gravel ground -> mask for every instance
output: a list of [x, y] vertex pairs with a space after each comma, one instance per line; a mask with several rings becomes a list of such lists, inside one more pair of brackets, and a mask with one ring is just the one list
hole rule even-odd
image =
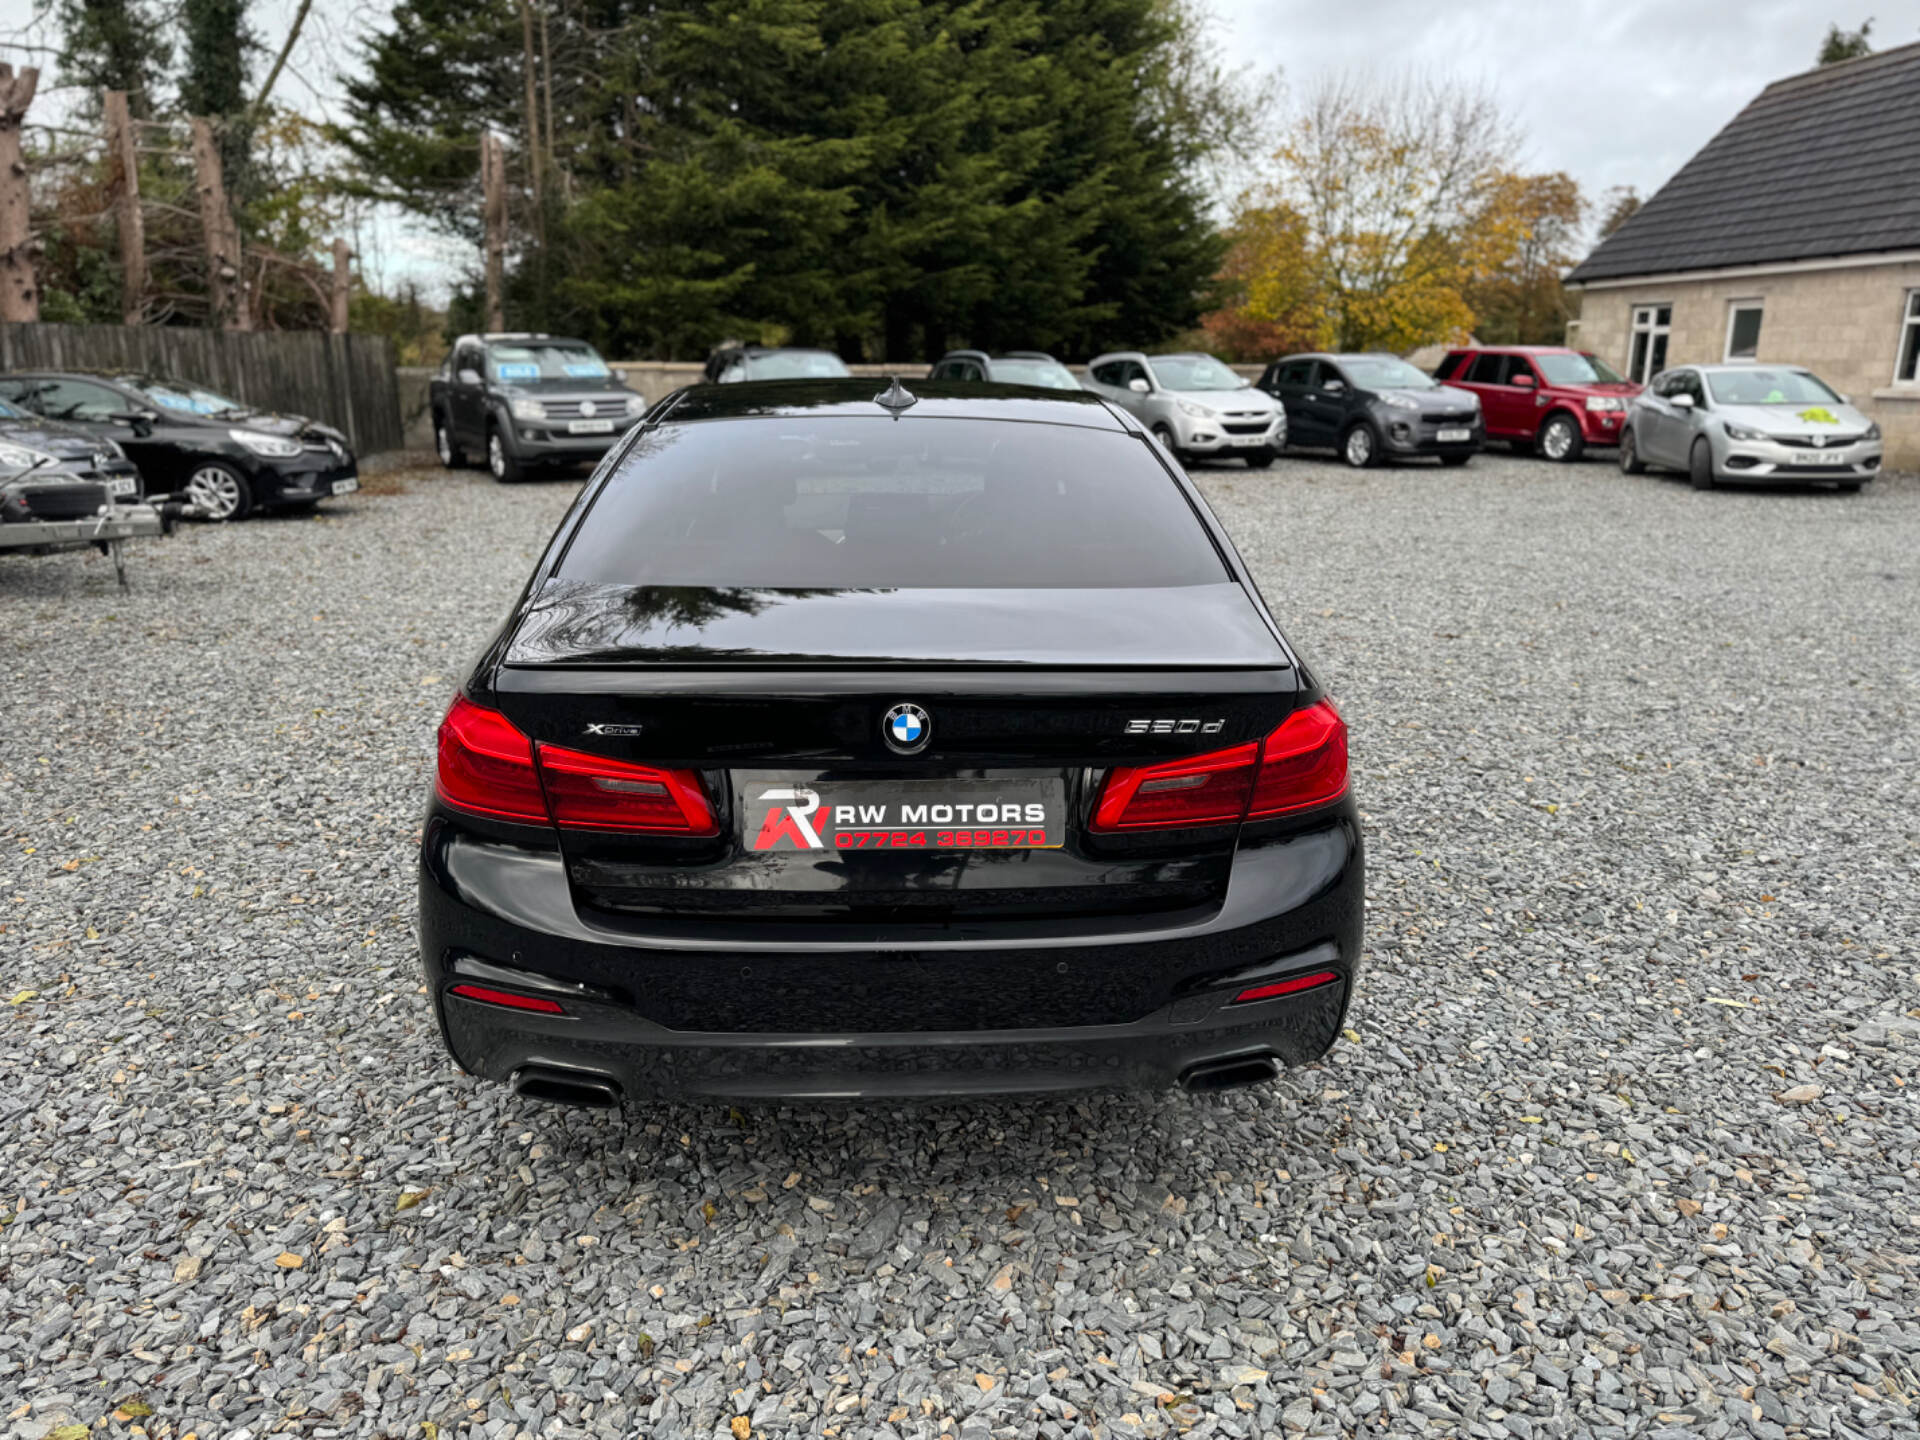
[[1370, 964], [1347, 1037], [1325, 1063], [1260, 1091], [863, 1109], [655, 1110], [569, 1119], [458, 1076], [442, 1057], [412, 953], [413, 851], [433, 732], [454, 676], [502, 613], [575, 486], [402, 475], [407, 491], [140, 546], [129, 598], [98, 559], [0, 560], [0, 828], [0, 1436], [524, 1435], [996, 1437], [1390, 1435], [1874, 1436], [1913, 1432], [1920, 1382], [1919, 933], [1920, 481], [1890, 479], [1863, 495], [1694, 493], [1679, 483], [1491, 455], [1465, 469], [1350, 472], [1310, 461], [1201, 477], [1293, 635], [1318, 661], [1353, 725], [1356, 780], [1371, 830]]

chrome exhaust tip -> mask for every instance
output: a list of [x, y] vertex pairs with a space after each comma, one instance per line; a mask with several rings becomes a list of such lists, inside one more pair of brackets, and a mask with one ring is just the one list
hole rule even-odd
[[1269, 1055], [1251, 1055], [1198, 1063], [1182, 1072], [1179, 1078], [1180, 1087], [1190, 1093], [1213, 1092], [1245, 1087], [1274, 1080], [1279, 1076], [1279, 1064]]
[[619, 1086], [608, 1077], [588, 1072], [541, 1065], [528, 1065], [514, 1071], [509, 1081], [515, 1095], [547, 1103], [593, 1109], [620, 1109]]

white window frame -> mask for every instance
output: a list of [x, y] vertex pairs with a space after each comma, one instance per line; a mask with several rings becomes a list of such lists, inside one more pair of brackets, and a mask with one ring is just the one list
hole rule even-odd
[[1748, 356], [1735, 356], [1732, 347], [1736, 318], [1744, 311], [1760, 311], [1761, 325], [1764, 329], [1765, 309], [1764, 297], [1752, 297], [1728, 301], [1728, 317], [1723, 354], [1723, 363], [1757, 363], [1759, 344], [1759, 332], [1755, 332], [1755, 354]]
[[[1895, 360], [1892, 384], [1902, 388], [1910, 386], [1920, 387], [1920, 286], [1906, 291], [1896, 347]], [[1910, 343], [1916, 348], [1915, 374], [1911, 377], [1902, 377], [1900, 373], [1902, 361]]]
[[[1672, 303], [1667, 301], [1632, 302], [1630, 309], [1628, 364], [1628, 380], [1645, 385], [1650, 383], [1654, 375], [1661, 372], [1652, 365], [1656, 339], [1664, 336], [1667, 340], [1669, 354], [1671, 349], [1671, 326]], [[1647, 338], [1645, 375], [1632, 374], [1635, 343], [1643, 333]], [[1659, 323], [1658, 316], [1662, 309], [1667, 311], [1668, 319], [1665, 324]], [[1648, 312], [1651, 317], [1645, 327], [1641, 323], [1641, 312]]]

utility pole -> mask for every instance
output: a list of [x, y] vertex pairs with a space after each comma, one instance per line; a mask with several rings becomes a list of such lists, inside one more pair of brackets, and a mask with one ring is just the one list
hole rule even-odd
[[244, 331], [250, 328], [250, 313], [245, 301], [245, 283], [238, 232], [224, 189], [219, 153], [208, 119], [190, 116], [193, 160], [206, 255], [210, 326], [226, 331]]
[[31, 323], [39, 320], [39, 295], [34, 263], [36, 248], [31, 236], [30, 183], [22, 151], [21, 125], [36, 91], [39, 73], [36, 67], [24, 67], [16, 74], [10, 64], [0, 62], [0, 322]]
[[504, 159], [499, 138], [490, 130], [481, 136], [481, 171], [484, 199], [486, 328], [490, 331], [505, 330], [503, 297], [506, 232], [506, 201]]
[[103, 96], [108, 151], [116, 164], [114, 206], [123, 279], [123, 324], [138, 325], [143, 319], [147, 275], [144, 248], [144, 223], [139, 190], [136, 137], [127, 92], [108, 89]]
[[349, 329], [350, 297], [350, 275], [349, 264], [351, 252], [347, 241], [343, 238], [336, 238], [332, 245], [333, 263], [331, 282], [330, 329], [334, 334], [347, 334]]

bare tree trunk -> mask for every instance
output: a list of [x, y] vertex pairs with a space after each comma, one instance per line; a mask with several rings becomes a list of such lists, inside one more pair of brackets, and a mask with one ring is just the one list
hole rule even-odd
[[523, 66], [525, 101], [526, 150], [536, 235], [542, 232], [544, 217], [544, 172], [540, 118], [537, 101], [536, 60], [533, 17], [531, 0], [520, 0], [523, 35]]
[[484, 199], [486, 327], [490, 332], [505, 330], [503, 297], [506, 232], [506, 203], [504, 161], [499, 138], [489, 130], [481, 136], [481, 169]]
[[250, 313], [245, 301], [245, 275], [241, 260], [238, 232], [226, 198], [218, 151], [208, 119], [190, 116], [193, 161], [206, 254], [210, 328], [241, 332], [250, 328]]
[[144, 248], [144, 223], [140, 197], [136, 139], [127, 92], [107, 90], [104, 99], [107, 146], [116, 168], [114, 204], [123, 282], [123, 324], [139, 325], [144, 317], [147, 272]]
[[37, 89], [38, 69], [24, 66], [16, 75], [11, 64], [0, 63], [0, 321], [30, 323], [39, 319], [39, 295], [34, 263], [36, 250], [31, 235], [30, 187], [21, 144], [21, 124]]
[[544, 102], [543, 131], [545, 173], [550, 181], [553, 172], [554, 140], [553, 85], [551, 51], [549, 41], [548, 17], [551, 0], [541, 0], [539, 27], [540, 70]]
[[332, 245], [333, 261], [330, 313], [330, 327], [333, 334], [347, 334], [349, 329], [350, 275], [349, 264], [351, 251], [345, 238], [336, 238]]

